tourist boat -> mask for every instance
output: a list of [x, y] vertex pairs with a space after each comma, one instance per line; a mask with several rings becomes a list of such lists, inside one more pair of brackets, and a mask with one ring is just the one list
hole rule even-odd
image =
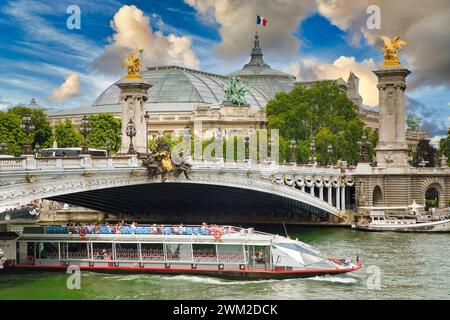
[[6, 254], [6, 269], [65, 270], [70, 266], [77, 266], [82, 270], [110, 272], [116, 271], [129, 273], [142, 272], [165, 274], [187, 274], [246, 279], [280, 279], [338, 274], [359, 270], [362, 265], [357, 257], [353, 260], [348, 257], [341, 259], [334, 258], [305, 243], [285, 237], [256, 231], [252, 228], [240, 228], [232, 226], [217, 226], [213, 230], [198, 226], [184, 226], [180, 227], [166, 226], [153, 226], [121, 227], [120, 233], [112, 233], [110, 227], [106, 226], [97, 227], [69, 228], [62, 226], [35, 226], [24, 228], [23, 232], [15, 239], [0, 241], [0, 246]]
[[352, 226], [357, 229], [369, 231], [386, 231], [409, 232], [450, 232], [450, 219], [426, 220], [421, 220], [424, 218], [420, 216], [414, 216], [411, 218], [406, 219], [392, 218], [387, 218], [383, 211], [372, 211], [370, 214], [370, 221], [356, 224]]

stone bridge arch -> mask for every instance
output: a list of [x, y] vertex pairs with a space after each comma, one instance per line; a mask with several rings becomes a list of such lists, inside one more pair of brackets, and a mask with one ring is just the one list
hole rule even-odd
[[438, 208], [442, 208], [446, 207], [445, 196], [445, 192], [446, 190], [444, 180], [438, 177], [430, 177], [423, 180], [418, 185], [417, 190], [419, 197], [421, 205], [425, 205], [426, 197], [428, 192], [432, 189], [436, 190], [438, 199]]

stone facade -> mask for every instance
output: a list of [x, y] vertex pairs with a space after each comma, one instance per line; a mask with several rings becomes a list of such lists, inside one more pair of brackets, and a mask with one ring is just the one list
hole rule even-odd
[[374, 72], [378, 77], [379, 81], [378, 85], [379, 91], [379, 119], [380, 123], [379, 136], [379, 140], [376, 149], [376, 159], [378, 167], [404, 167], [408, 166], [408, 148], [405, 136], [406, 127], [405, 120], [405, 102], [406, 76], [410, 74], [410, 70], [400, 67], [384, 67]]
[[120, 153], [127, 153], [130, 145], [130, 139], [126, 134], [127, 125], [130, 120], [134, 123], [136, 130], [136, 135], [133, 139], [134, 149], [139, 152], [146, 152], [147, 138], [146, 132], [147, 130], [147, 124], [145, 118], [145, 103], [148, 99], [148, 90], [151, 86], [151, 85], [142, 80], [123, 80], [116, 85], [121, 89], [120, 100], [122, 104], [121, 120], [122, 126], [121, 132], [122, 137]]

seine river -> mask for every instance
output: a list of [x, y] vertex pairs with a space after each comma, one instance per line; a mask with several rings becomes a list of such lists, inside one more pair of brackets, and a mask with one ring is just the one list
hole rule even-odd
[[[107, 274], [88, 272], [82, 273], [80, 290], [68, 290], [66, 286], [67, 274], [59, 273], [0, 274], [0, 299], [202, 299], [368, 299], [450, 299], [450, 234], [369, 233], [343, 228], [291, 228], [287, 229], [292, 238], [297, 238], [336, 256], [355, 255], [357, 250], [364, 265], [362, 270], [344, 275], [319, 277], [306, 279], [254, 281], [256, 282], [234, 281], [192, 276], [128, 275]], [[274, 227], [270, 230], [266, 226], [265, 231], [279, 232], [283, 229]], [[378, 269], [380, 273], [380, 285], [377, 290]]]

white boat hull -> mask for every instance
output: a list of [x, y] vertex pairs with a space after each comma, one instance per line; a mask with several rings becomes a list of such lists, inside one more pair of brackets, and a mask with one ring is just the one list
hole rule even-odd
[[407, 232], [450, 232], [450, 219], [445, 220], [431, 222], [407, 223], [402, 224], [398, 223], [379, 223], [375, 224], [371, 223], [367, 225], [356, 225], [356, 228], [359, 229], [369, 231], [384, 231]]

